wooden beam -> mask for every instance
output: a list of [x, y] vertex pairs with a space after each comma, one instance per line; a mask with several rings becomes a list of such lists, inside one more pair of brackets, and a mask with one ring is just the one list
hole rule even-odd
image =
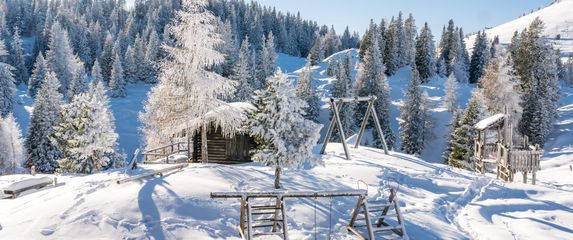
[[[339, 112], [339, 107], [337, 107], [337, 105], [335, 101], [331, 101], [332, 106], [334, 110], [334, 116], [336, 119], [337, 125], [338, 127], [341, 140], [345, 153], [346, 159], [350, 161], [350, 157], [348, 149], [346, 142], [346, 136], [345, 136], [343, 127], [340, 119]], [[340, 103], [340, 108], [342, 108], [343, 104], [343, 102]]]
[[325, 98], [321, 99], [321, 101], [326, 102], [330, 102], [334, 101], [339, 102], [349, 103], [354, 102], [352, 103], [360, 102], [364, 102], [372, 100], [376, 100], [378, 98], [375, 96], [369, 96], [367, 97], [356, 97], [338, 98]]
[[385, 136], [381, 128], [381, 126], [375, 109], [373, 105], [374, 100], [371, 100], [371, 104], [369, 106], [371, 112], [375, 123], [376, 128], [378, 132], [383, 144], [383, 148], [386, 155], [389, 155], [389, 153], [387, 145], [385, 138]]
[[280, 196], [284, 198], [307, 198], [330, 197], [340, 197], [363, 196], [367, 195], [365, 190], [348, 190], [346, 191], [279, 191], [257, 192], [211, 192], [210, 197], [213, 198], [240, 198], [244, 197], [249, 198], [249, 197], [260, 198], [268, 198]]
[[181, 169], [188, 166], [188, 163], [183, 163], [185, 164], [181, 164], [154, 171], [147, 173], [130, 177], [125, 178], [117, 180], [115, 183], [120, 184], [141, 179], [149, 177], [158, 175], [162, 176], [164, 174], [163, 173], [179, 169]]
[[[354, 147], [357, 148], [359, 147], [361, 140], [365, 131], [365, 130], [368, 120], [370, 112], [371, 111], [366, 111], [365, 115], [362, 121], [361, 127], [359, 133], [359, 134]], [[373, 104], [373, 101], [369, 101], [367, 110], [368, 109], [370, 109], [372, 104]]]

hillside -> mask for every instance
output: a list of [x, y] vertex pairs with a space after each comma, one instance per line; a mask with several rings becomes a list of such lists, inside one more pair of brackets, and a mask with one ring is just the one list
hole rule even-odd
[[[554, 46], [562, 51], [563, 56], [570, 56], [573, 52], [573, 0], [559, 0], [546, 7], [523, 16], [514, 20], [486, 30], [487, 35], [492, 39], [496, 34], [499, 38], [501, 43], [509, 43], [515, 31], [520, 31], [529, 26], [532, 21], [538, 16], [545, 24], [545, 28], [544, 35], [553, 42]], [[472, 48], [475, 36], [469, 36], [467, 47]], [[560, 39], [556, 39], [558, 35], [560, 35]]]

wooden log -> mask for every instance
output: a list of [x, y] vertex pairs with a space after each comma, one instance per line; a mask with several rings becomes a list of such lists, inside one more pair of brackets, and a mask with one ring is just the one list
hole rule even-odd
[[188, 166], [188, 165], [189, 164], [185, 163], [184, 164], [180, 164], [162, 169], [139, 175], [125, 178], [117, 180], [115, 183], [120, 184], [141, 179], [153, 176], [160, 175], [158, 176], [163, 176], [164, 173], [175, 170], [181, 169]]
[[257, 192], [211, 192], [210, 197], [213, 198], [241, 198], [243, 197], [268, 198], [280, 196], [284, 198], [308, 198], [331, 197], [342, 197], [363, 196], [367, 195], [365, 190], [348, 190], [346, 191], [279, 191]]

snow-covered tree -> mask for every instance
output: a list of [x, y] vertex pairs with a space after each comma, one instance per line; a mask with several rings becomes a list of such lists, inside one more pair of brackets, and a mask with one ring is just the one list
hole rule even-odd
[[448, 76], [451, 74], [454, 61], [455, 57], [457, 56], [457, 52], [459, 48], [459, 36], [456, 29], [454, 24], [453, 19], [450, 19], [447, 26], [446, 30], [442, 36], [440, 44], [440, 52], [439, 59], [444, 61], [443, 67], [445, 68], [444, 76]]
[[307, 107], [305, 102], [296, 96], [294, 90], [286, 76], [280, 72], [278, 72], [268, 79], [267, 89], [256, 91], [254, 103], [255, 109], [248, 113], [247, 127], [257, 143], [257, 146], [253, 153], [253, 160], [262, 162], [275, 169], [275, 176], [274, 187], [280, 189], [280, 174], [286, 168], [295, 168], [299, 167], [306, 162], [315, 163], [319, 160], [313, 155], [312, 150], [319, 138], [320, 125], [308, 120], [303, 117], [304, 113], [303, 109]]
[[479, 79], [480, 79], [487, 64], [488, 58], [489, 53], [487, 36], [485, 31], [477, 33], [471, 58], [469, 68], [469, 83], [477, 83]]
[[147, 44], [144, 61], [144, 69], [145, 82], [150, 83], [157, 83], [157, 69], [159, 62], [160, 44], [160, 40], [158, 36], [155, 31], [152, 31]]
[[14, 74], [15, 84], [17, 85], [21, 83], [27, 83], [29, 77], [28, 70], [25, 63], [23, 44], [22, 40], [20, 36], [20, 31], [17, 27], [12, 37], [12, 41], [10, 45], [11, 52], [10, 55], [10, 61], [11, 65], [15, 68], [13, 72]]
[[77, 95], [69, 104], [63, 106], [60, 112], [60, 117], [61, 121], [55, 126], [52, 136], [62, 154], [62, 158], [58, 160], [59, 167], [58, 172], [83, 173], [88, 174], [100, 171], [112, 166], [124, 157], [116, 152], [118, 135], [115, 131], [114, 118], [109, 108], [109, 100], [105, 94], [103, 83], [100, 82], [95, 85], [91, 84], [89, 92]]
[[405, 20], [404, 25], [404, 36], [405, 34], [404, 43], [404, 47], [405, 51], [404, 54], [405, 64], [409, 64], [413, 62], [415, 58], [416, 48], [416, 41], [415, 39], [417, 35], [417, 30], [415, 24], [415, 20], [412, 15], [413, 14], [409, 14], [409, 17]]
[[62, 28], [58, 21], [51, 26], [51, 36], [48, 47], [49, 49], [46, 54], [46, 59], [48, 66], [57, 76], [60, 83], [60, 90], [65, 96], [68, 92], [68, 89], [74, 73], [81, 67], [83, 68], [83, 65], [76, 55], [75, 57], [69, 38], [68, 31]]
[[315, 32], [314, 43], [311, 49], [310, 50], [309, 56], [306, 58], [310, 59], [312, 67], [318, 65], [322, 61], [324, 56], [322, 50], [321, 41], [322, 43], [321, 38], [318, 32], [316, 34]]
[[37, 94], [37, 93], [41, 86], [45, 77], [47, 70], [47, 66], [44, 58], [42, 54], [40, 53], [36, 59], [34, 66], [34, 68], [31, 76], [28, 82], [28, 94], [30, 97], [35, 98]]
[[247, 101], [252, 98], [252, 94], [254, 90], [253, 86], [251, 73], [250, 58], [250, 44], [247, 36], [246, 38], [242, 41], [237, 60], [234, 63], [230, 77], [230, 79], [235, 80], [237, 83], [236, 91], [233, 100], [236, 101]]
[[77, 68], [73, 74], [72, 77], [71, 81], [68, 88], [68, 92], [67, 96], [71, 99], [75, 96], [86, 91], [88, 87], [87, 84], [87, 76], [84, 69], [83, 65]]
[[[381, 55], [377, 40], [373, 40], [371, 47], [367, 51], [360, 65], [355, 86], [356, 95], [360, 97], [375, 96], [378, 98], [375, 103], [375, 107], [388, 148], [393, 149], [395, 142], [395, 137], [391, 129], [389, 109], [390, 105], [390, 87], [386, 76], [384, 72], [385, 68], [382, 62]], [[358, 105], [356, 112], [356, 119], [360, 120], [363, 119], [366, 112], [368, 103], [363, 102]], [[374, 131], [375, 142], [375, 146], [380, 147], [382, 146], [382, 142], [376, 131]]]
[[483, 103], [481, 93], [478, 91], [474, 91], [471, 99], [461, 118], [459, 125], [455, 130], [451, 138], [450, 142], [452, 150], [448, 159], [448, 164], [455, 167], [469, 169], [474, 169], [471, 160], [474, 150], [474, 139], [477, 135], [474, 125], [479, 121], [483, 114], [482, 109]]
[[305, 102], [307, 107], [303, 108], [304, 112], [304, 117], [309, 120], [313, 121], [317, 123], [319, 122], [320, 100], [312, 86], [313, 74], [311, 63], [310, 58], [306, 64], [303, 68], [301, 72], [297, 81], [295, 95]]
[[449, 112], [454, 112], [458, 107], [458, 102], [457, 98], [458, 90], [458, 81], [454, 73], [452, 73], [448, 78], [445, 85], [445, 92], [444, 103]]
[[92, 84], [96, 84], [100, 82], [103, 82], [103, 79], [102, 70], [99, 63], [99, 60], [96, 59], [92, 68], [91, 77], [91, 82]]
[[[398, 43], [400, 45], [398, 35], [399, 35], [398, 28], [398, 23], [393, 17], [391, 21], [385, 32], [384, 38], [385, 42], [385, 47], [383, 57], [384, 62], [383, 62], [386, 69], [385, 72], [389, 75], [393, 75], [400, 66], [400, 62], [401, 60], [399, 54]], [[374, 35], [378, 35], [377, 30], [374, 34]]]
[[60, 158], [61, 154], [54, 143], [49, 139], [53, 132], [53, 128], [59, 121], [59, 113], [63, 102], [61, 93], [59, 93], [59, 82], [54, 72], [48, 71], [46, 74], [35, 101], [28, 131], [28, 135], [25, 142], [28, 159], [25, 165], [28, 167], [35, 166], [37, 172], [53, 173], [58, 166], [57, 161]]
[[152, 89], [145, 107], [145, 111], [140, 117], [144, 125], [143, 131], [145, 135], [147, 147], [154, 147], [169, 141], [171, 136], [175, 134], [173, 129], [182, 129], [190, 120], [200, 118], [213, 109], [225, 104], [221, 99], [227, 99], [234, 91], [235, 82], [225, 78], [206, 68], [222, 63], [224, 59], [224, 55], [215, 50], [217, 45], [221, 43], [220, 35], [215, 30], [218, 20], [211, 12], [206, 9], [207, 1], [199, 0], [183, 2], [182, 9], [178, 13], [174, 24], [168, 28], [174, 40], [174, 46], [165, 46], [165, 50], [168, 56], [160, 68], [159, 83]]
[[[114, 55], [113, 53], [114, 41], [112, 36], [108, 31], [105, 37], [102, 51], [100, 56], [99, 59], [100, 66], [102, 70], [102, 74], [103, 78], [105, 84], [108, 84], [111, 76], [112, 67]], [[141, 63], [142, 59], [143, 58], [139, 58], [138, 59]], [[142, 56], [137, 56], [140, 57], [144, 57]]]
[[459, 128], [462, 114], [460, 109], [455, 109], [452, 113], [452, 117], [450, 122], [447, 127], [447, 131], [444, 137], [445, 140], [447, 144], [442, 155], [442, 157], [444, 161], [444, 163], [448, 164], [449, 162], [450, 155], [453, 150], [453, 144], [452, 139], [454, 138], [455, 132], [456, 129]]
[[400, 116], [401, 120], [400, 124], [401, 132], [400, 136], [401, 138], [401, 150], [405, 153], [419, 155], [424, 148], [424, 144], [426, 130], [425, 128], [428, 114], [424, 105], [425, 100], [420, 87], [420, 82], [416, 68], [413, 68], [412, 78], [405, 96], [403, 106], [401, 107]]
[[22, 136], [19, 125], [13, 115], [10, 113], [4, 118], [0, 118], [0, 136], [2, 136], [0, 139], [0, 175], [5, 174], [11, 174], [16, 173], [16, 168], [21, 166], [25, 159], [25, 153], [24, 149]]
[[138, 81], [138, 75], [137, 62], [136, 64], [137, 59], [135, 59], [135, 52], [132, 46], [129, 46], [126, 51], [124, 59], [124, 75], [126, 82], [134, 83]]
[[419, 76], [422, 83], [426, 82], [429, 78], [433, 77], [436, 72], [435, 56], [434, 45], [433, 37], [430, 29], [427, 23], [425, 23], [417, 39], [416, 44], [416, 48], [415, 63], [420, 75]]
[[12, 71], [15, 69], [9, 64], [4, 62], [3, 63], [1, 59], [8, 55], [7, 50], [6, 52], [4, 42], [0, 37], [0, 116], [2, 117], [6, 116], [12, 110], [14, 101], [13, 95], [16, 90], [15, 81]]
[[126, 82], [125, 82], [123, 70], [121, 61], [120, 57], [116, 53], [114, 60], [111, 76], [109, 84], [109, 93], [111, 98], [125, 97], [126, 95]]
[[[333, 84], [332, 91], [332, 96], [336, 98], [354, 97], [354, 92], [352, 87], [350, 55], [348, 52], [343, 62], [342, 59], [338, 61], [338, 65], [336, 73], [336, 80]], [[355, 105], [347, 103], [343, 105], [339, 116], [341, 120], [345, 136], [350, 136], [355, 133], [356, 128], [355, 111]], [[333, 141], [340, 141], [340, 133], [336, 129], [332, 136]]]

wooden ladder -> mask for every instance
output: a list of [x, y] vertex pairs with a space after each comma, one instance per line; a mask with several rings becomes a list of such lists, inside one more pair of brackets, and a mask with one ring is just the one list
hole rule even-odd
[[251, 197], [243, 196], [241, 199], [241, 210], [239, 231], [243, 239], [251, 240], [255, 237], [266, 236], [276, 236], [281, 237], [284, 239], [288, 239], [287, 228], [286, 209], [284, 199], [280, 194], [275, 197], [271, 197], [269, 205], [261, 201], [255, 197]]
[[408, 239], [397, 199], [397, 195], [394, 189], [390, 189], [390, 195], [388, 199], [383, 201], [374, 201], [368, 204], [366, 197], [360, 197], [360, 198], [353, 212], [351, 220], [347, 229], [362, 239], [367, 239], [371, 240], [380, 239], [400, 239], [404, 240]]

